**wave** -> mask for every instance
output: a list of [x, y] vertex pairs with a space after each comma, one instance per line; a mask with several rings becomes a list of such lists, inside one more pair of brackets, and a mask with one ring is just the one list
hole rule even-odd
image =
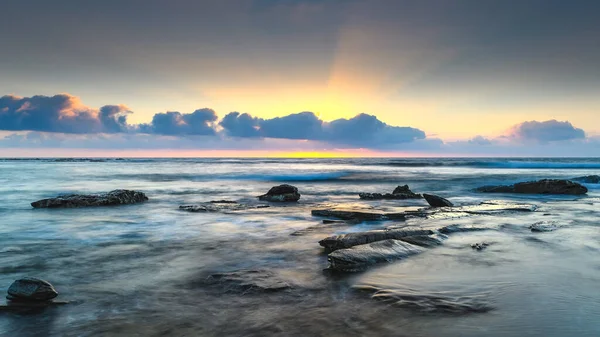
[[553, 161], [549, 160], [532, 161], [510, 160], [462, 160], [452, 159], [448, 160], [434, 159], [417, 161], [413, 160], [395, 160], [373, 163], [365, 163], [365, 165], [378, 165], [400, 167], [459, 167], [482, 168], [511, 169], [600, 169], [600, 160], [579, 161], [567, 160], [557, 160]]
[[323, 173], [308, 173], [286, 174], [264, 174], [242, 175], [232, 176], [227, 178], [238, 180], [250, 180], [273, 181], [285, 182], [286, 181], [292, 182], [297, 181], [327, 181], [338, 180], [348, 176], [349, 174], [346, 172], [325, 172]]

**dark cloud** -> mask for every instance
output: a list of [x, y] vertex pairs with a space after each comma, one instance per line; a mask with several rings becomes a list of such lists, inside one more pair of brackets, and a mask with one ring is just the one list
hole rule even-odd
[[271, 119], [262, 119], [253, 117], [247, 114], [240, 114], [235, 112], [227, 115], [220, 124], [228, 135], [236, 137], [257, 137], [270, 138], [301, 139], [323, 141], [340, 144], [362, 146], [383, 146], [391, 144], [405, 143], [425, 138], [425, 133], [418, 129], [407, 127], [399, 127], [391, 126], [379, 120], [374, 115], [360, 114], [350, 119], [339, 119], [328, 123], [320, 119], [313, 112], [304, 112]]
[[69, 133], [113, 133], [126, 131], [127, 125], [126, 115], [131, 112], [124, 106], [104, 106], [98, 111], [82, 105], [76, 97], [66, 94], [51, 96], [40, 95], [29, 97], [20, 97], [9, 95], [0, 97], [0, 129], [16, 131], [24, 130]]
[[228, 114], [221, 120], [220, 125], [225, 129], [227, 133], [233, 136], [240, 137], [260, 137], [258, 129], [260, 120], [246, 113], [241, 114], [238, 112], [232, 112]]
[[514, 140], [523, 141], [549, 142], [558, 141], [563, 141], [579, 139], [585, 139], [586, 137], [584, 130], [574, 127], [570, 122], [566, 121], [549, 120], [544, 122], [534, 121], [530, 121], [521, 123], [514, 126], [508, 131], [507, 137]]
[[158, 113], [154, 115], [151, 124], [143, 124], [139, 126], [139, 131], [143, 133], [151, 133], [165, 135], [216, 135], [215, 124], [218, 118], [214, 110], [205, 108], [199, 109], [189, 114], [182, 114], [179, 112], [174, 112]]

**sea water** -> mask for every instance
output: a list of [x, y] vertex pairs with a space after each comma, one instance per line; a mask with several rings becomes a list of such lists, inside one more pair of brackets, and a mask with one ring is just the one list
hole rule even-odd
[[[10, 336], [482, 336], [600, 336], [600, 185], [586, 184], [590, 192], [585, 196], [488, 195], [474, 192], [475, 187], [548, 178], [568, 178], [600, 173], [600, 159], [503, 159], [499, 158], [421, 159], [8, 159], [0, 160], [0, 292], [3, 296], [13, 280], [26, 276], [48, 279], [60, 293], [59, 298], [71, 304], [31, 313], [0, 312], [0, 336]], [[359, 273], [339, 274], [328, 272], [327, 256], [317, 242], [330, 235], [396, 226], [439, 228], [451, 224], [492, 226], [492, 230], [451, 234], [441, 246], [404, 260], [381, 264]], [[403, 223], [381, 222], [325, 227], [299, 235], [290, 234], [320, 224], [322, 219], [311, 216], [311, 209], [339, 207], [378, 211], [425, 207], [424, 200], [360, 201], [358, 192], [388, 193], [404, 183], [417, 193], [433, 193], [447, 198], [457, 205], [472, 205], [492, 198], [538, 205], [537, 211], [434, 219], [411, 219]], [[118, 188], [146, 192], [149, 202], [127, 206], [69, 209], [32, 209], [30, 202], [62, 194], [107, 192]], [[235, 212], [191, 213], [178, 210], [179, 206], [224, 199], [250, 203], [273, 186], [285, 183], [297, 186], [303, 196], [298, 203]], [[230, 286], [208, 281], [218, 274], [256, 272], [267, 285], [284, 284], [284, 289]], [[555, 221], [561, 228], [547, 233], [532, 233], [528, 227], [539, 221]], [[487, 241], [491, 245], [483, 251], [472, 250], [470, 244]], [[472, 307], [487, 309], [478, 311], [443, 309]], [[391, 295], [382, 300], [375, 292]]]

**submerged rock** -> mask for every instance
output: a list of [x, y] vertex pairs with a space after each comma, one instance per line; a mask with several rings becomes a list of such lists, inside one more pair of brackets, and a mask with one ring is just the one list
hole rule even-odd
[[386, 199], [390, 200], [397, 199], [417, 199], [422, 197], [422, 196], [411, 191], [408, 185], [403, 185], [405, 186], [400, 186], [396, 187], [392, 193], [359, 193], [359, 198], [366, 200], [381, 200]]
[[482, 251], [483, 250], [489, 246], [489, 243], [485, 242], [481, 242], [483, 243], [477, 243], [471, 244], [471, 248], [478, 251]]
[[260, 270], [244, 270], [235, 272], [211, 274], [207, 279], [205, 283], [209, 285], [219, 285], [224, 287], [226, 292], [242, 293], [259, 292], [273, 292], [285, 290], [291, 288], [290, 284], [278, 278], [277, 274], [271, 271], [262, 269]]
[[179, 209], [184, 211], [197, 213], [200, 212], [218, 212], [237, 211], [251, 209], [258, 209], [271, 207], [268, 205], [252, 205], [233, 203], [210, 202], [208, 203], [199, 204], [195, 205], [185, 205], [179, 206]]
[[553, 231], [562, 227], [558, 222], [554, 221], [542, 221], [533, 224], [529, 226], [529, 227], [532, 232], [548, 232]]
[[295, 202], [299, 200], [301, 196], [296, 187], [291, 185], [284, 184], [278, 186], [272, 187], [266, 194], [259, 196], [259, 200], [274, 202]]
[[384, 230], [375, 230], [363, 232], [359, 232], [330, 236], [318, 242], [328, 253], [340, 249], [350, 248], [354, 246], [367, 244], [369, 243], [391, 239], [395, 239], [399, 240], [411, 236], [431, 235], [435, 233], [431, 230], [419, 229], [388, 229]]
[[545, 179], [542, 180], [518, 183], [513, 185], [489, 186], [484, 186], [476, 189], [476, 191], [486, 193], [509, 193], [532, 194], [548, 194], [571, 195], [580, 195], [585, 194], [589, 191], [586, 187], [578, 183], [567, 180]]
[[405, 258], [423, 252], [423, 248], [411, 244], [403, 241], [390, 239], [356, 246], [350, 248], [337, 250], [327, 256], [330, 264], [330, 268], [334, 270], [349, 272], [362, 270], [371, 265], [384, 262], [388, 262]]
[[470, 225], [465, 225], [453, 224], [455, 225], [451, 225], [440, 228], [438, 231], [443, 234], [449, 234], [463, 232], [481, 231], [493, 229], [490, 227], [485, 227]]
[[584, 183], [593, 184], [599, 184], [600, 182], [600, 175], [589, 175], [591, 176], [586, 176], [578, 177], [571, 179], [571, 180]]
[[464, 314], [473, 313], [483, 313], [494, 309], [482, 301], [483, 296], [473, 295], [462, 295], [449, 293], [448, 291], [438, 292], [420, 292], [409, 288], [385, 289], [379, 286], [365, 285], [357, 285], [353, 289], [373, 293], [372, 298], [399, 307], [406, 308], [428, 313]]
[[324, 209], [322, 210], [312, 210], [311, 213], [314, 216], [334, 218], [345, 220], [368, 221], [395, 220], [405, 220], [405, 213], [375, 213], [352, 211], [336, 210], [332, 210]]
[[8, 293], [7, 298], [12, 301], [25, 301], [44, 302], [49, 301], [57, 297], [58, 293], [50, 283], [41, 279], [26, 277], [15, 281], [12, 283], [7, 292]]
[[435, 195], [427, 194], [423, 194], [423, 197], [428, 203], [431, 207], [452, 207], [454, 206], [451, 202], [444, 198]]
[[31, 203], [31, 206], [35, 208], [73, 208], [82, 207], [105, 206], [121, 205], [139, 203], [149, 200], [144, 193], [130, 190], [114, 190], [108, 193], [85, 195], [67, 195], [41, 200]]

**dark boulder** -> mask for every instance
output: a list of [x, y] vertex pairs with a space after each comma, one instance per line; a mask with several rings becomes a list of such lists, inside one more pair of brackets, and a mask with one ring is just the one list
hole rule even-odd
[[17, 280], [12, 283], [7, 292], [8, 293], [7, 298], [12, 301], [29, 301], [42, 302], [49, 301], [58, 296], [58, 292], [54, 288], [49, 282], [40, 279], [27, 277]]
[[411, 191], [408, 185], [403, 185], [405, 186], [400, 186], [396, 187], [392, 193], [359, 193], [359, 198], [366, 200], [392, 200], [413, 199], [417, 199], [422, 197], [422, 196]]
[[588, 191], [586, 187], [578, 183], [567, 180], [545, 179], [543, 180], [519, 183], [513, 185], [491, 186], [485, 186], [477, 189], [478, 192], [489, 193], [509, 193], [532, 194], [549, 194], [572, 195], [579, 195], [586, 194]]
[[435, 195], [427, 194], [423, 194], [423, 197], [428, 203], [431, 207], [452, 207], [454, 206], [451, 202], [444, 198]]
[[571, 180], [583, 183], [594, 184], [599, 184], [600, 182], [600, 176], [598, 175], [592, 175], [588, 176], [578, 177], [571, 179]]
[[266, 194], [259, 196], [259, 200], [265, 201], [276, 202], [295, 202], [299, 200], [301, 196], [296, 187], [291, 185], [284, 184], [278, 186], [272, 187]]
[[67, 195], [41, 200], [31, 203], [31, 206], [35, 208], [68, 208], [121, 205], [130, 204], [143, 202], [148, 200], [147, 196], [144, 193], [130, 190], [113, 190], [113, 191], [106, 193], [87, 195]]

